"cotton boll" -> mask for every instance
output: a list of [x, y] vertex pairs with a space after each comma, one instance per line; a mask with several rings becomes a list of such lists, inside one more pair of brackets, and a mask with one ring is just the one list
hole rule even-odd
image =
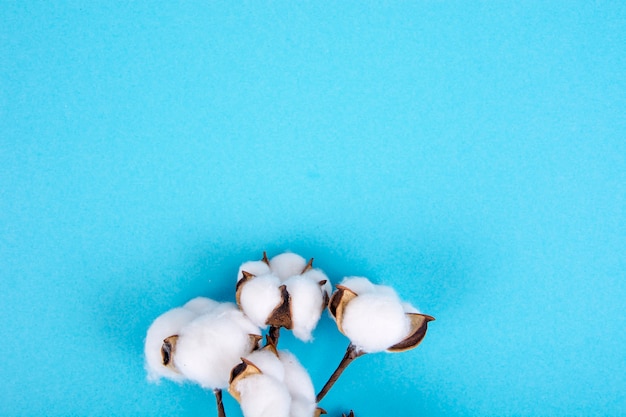
[[175, 354], [173, 358], [175, 367], [186, 377], [207, 389], [224, 388], [228, 386], [231, 369], [240, 362], [240, 358], [250, 352], [253, 346], [249, 334], [260, 334], [259, 330], [250, 322], [246, 325], [242, 325], [248, 321], [242, 319], [243, 315], [232, 303], [216, 308], [213, 312], [201, 316], [192, 321], [181, 330], [177, 341]]
[[240, 404], [244, 417], [290, 417], [290, 413], [291, 399], [286, 386], [280, 381], [270, 376], [261, 374], [251, 375], [238, 382], [236, 387], [240, 394]]
[[279, 288], [280, 284], [279, 278], [273, 275], [264, 275], [252, 278], [242, 286], [239, 301], [241, 307], [244, 312], [252, 321], [256, 325], [260, 327], [265, 327], [268, 319], [273, 310], [282, 302], [281, 292]]
[[344, 334], [361, 350], [368, 352], [374, 352], [383, 351], [402, 340], [408, 333], [410, 329], [410, 323], [404, 312], [402, 305], [395, 297], [381, 296], [374, 293], [365, 293], [351, 300], [347, 305], [343, 313], [343, 320], [342, 325]]
[[155, 382], [163, 377], [177, 381], [184, 381], [184, 376], [170, 368], [163, 365], [163, 359], [161, 353], [161, 349], [165, 338], [179, 333], [183, 327], [197, 317], [197, 314], [187, 309], [178, 307], [168, 311], [157, 318], [148, 329], [144, 349], [146, 364], [146, 368], [149, 380]]
[[316, 408], [316, 401], [314, 388], [310, 376], [294, 355], [286, 351], [280, 351], [279, 356], [280, 360], [284, 367], [284, 381], [288, 389], [292, 399], [291, 406], [290, 417], [312, 417]]
[[261, 261], [248, 261], [241, 265], [238, 270], [237, 281], [240, 281], [243, 277], [243, 270], [253, 275], [258, 276], [266, 275], [270, 273], [270, 267], [265, 262]]
[[310, 341], [312, 338], [312, 332], [319, 320], [324, 307], [324, 297], [319, 283], [310, 279], [306, 276], [300, 275], [296, 275], [286, 280], [285, 284], [290, 295], [291, 301], [290, 305], [294, 336], [304, 341]]
[[281, 254], [274, 257], [269, 261], [271, 270], [273, 274], [279, 277], [281, 281], [283, 281], [292, 276], [301, 274], [303, 271], [307, 263], [304, 258], [294, 253], [287, 252], [282, 254]]
[[216, 308], [220, 303], [205, 297], [196, 297], [185, 304], [183, 307], [184, 308], [198, 315], [204, 314], [209, 312]]

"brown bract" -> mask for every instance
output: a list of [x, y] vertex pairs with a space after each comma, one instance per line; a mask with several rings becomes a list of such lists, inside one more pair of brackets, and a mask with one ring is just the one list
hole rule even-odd
[[287, 329], [293, 329], [293, 324], [291, 310], [291, 299], [288, 291], [287, 290], [286, 285], [282, 285], [278, 288], [281, 292], [281, 301], [279, 305], [275, 308], [267, 319], [266, 324], [271, 326], [278, 327], [283, 327]]
[[176, 347], [176, 344], [179, 337], [178, 335], [173, 335], [164, 339], [161, 349], [162, 363], [165, 366], [176, 372], [179, 372], [173, 363], [173, 359]]
[[342, 326], [344, 310], [348, 303], [358, 295], [355, 292], [346, 287], [341, 285], [337, 285], [337, 290], [333, 293], [331, 297], [328, 305], [329, 311], [331, 315], [335, 320], [337, 324], [339, 330], [344, 333]]
[[237, 388], [237, 385], [240, 381], [249, 376], [252, 375], [262, 374], [262, 371], [253, 363], [245, 358], [241, 358], [242, 362], [233, 368], [231, 372], [230, 381], [228, 391], [239, 403], [241, 400], [241, 395]]
[[432, 316], [416, 313], [406, 313], [410, 320], [411, 329], [408, 336], [403, 340], [387, 349], [388, 352], [400, 352], [412, 349], [418, 346], [422, 341], [426, 335], [428, 322], [436, 320]]
[[256, 276], [246, 271], [242, 271], [242, 279], [239, 280], [236, 285], [236, 301], [237, 305], [241, 306], [240, 302], [240, 298], [242, 287], [243, 289], [244, 284], [255, 277]]
[[321, 417], [319, 416], [324, 415], [328, 414], [326, 410], [320, 407], [317, 407], [314, 413], [313, 417]]

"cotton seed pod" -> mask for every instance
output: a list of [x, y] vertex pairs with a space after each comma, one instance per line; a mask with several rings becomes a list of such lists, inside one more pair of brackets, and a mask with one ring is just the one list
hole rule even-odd
[[339, 330], [350, 339], [352, 343], [365, 352], [375, 352], [380, 351], [399, 352], [415, 348], [425, 337], [428, 322], [434, 320], [433, 317], [416, 312], [415, 308], [406, 303], [401, 302], [394, 291], [389, 287], [371, 284], [366, 278], [358, 277], [351, 277], [345, 279], [342, 285], [338, 285], [329, 302], [329, 312], [336, 322]]
[[[312, 267], [313, 258], [307, 263], [301, 256], [291, 253], [285, 253], [268, 260], [264, 251], [263, 260], [244, 263], [240, 268], [236, 290], [236, 301], [244, 313], [259, 327], [271, 326], [293, 330], [296, 337], [304, 341], [311, 341], [313, 332], [328, 302], [331, 287], [327, 276], [320, 270]], [[261, 275], [245, 270], [247, 266], [255, 268]], [[262, 274], [269, 267], [269, 273]]]

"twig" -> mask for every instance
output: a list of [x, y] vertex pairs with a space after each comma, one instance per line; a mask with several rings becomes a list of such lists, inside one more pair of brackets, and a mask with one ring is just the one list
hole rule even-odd
[[213, 391], [216, 398], [217, 410], [218, 417], [226, 417], [226, 416], [222, 400], [222, 390], [220, 389], [216, 389]]
[[352, 344], [347, 347], [346, 353], [336, 369], [322, 389], [318, 394], [316, 400], [318, 403], [321, 401], [351, 362], [360, 356], [364, 355], [366, 352], [361, 351]]

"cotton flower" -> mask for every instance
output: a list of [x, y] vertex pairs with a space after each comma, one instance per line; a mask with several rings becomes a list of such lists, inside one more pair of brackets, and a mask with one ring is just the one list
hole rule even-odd
[[238, 272], [236, 298], [238, 304], [244, 313], [259, 327], [272, 326], [276, 328], [283, 327], [294, 331], [294, 336], [304, 341], [312, 341], [312, 332], [315, 328], [327, 304], [330, 293], [330, 283], [327, 276], [320, 270], [312, 267], [312, 258], [308, 263], [301, 256], [291, 253], [284, 253], [276, 256], [269, 260], [264, 252], [263, 261], [250, 261], [241, 265]]
[[356, 346], [358, 351], [370, 353], [384, 351], [395, 352], [415, 348], [423, 339], [427, 329], [427, 323], [435, 318], [420, 313], [412, 305], [401, 301], [394, 290], [390, 287], [372, 284], [367, 278], [359, 277], [348, 277], [337, 287], [337, 291], [332, 295], [329, 305], [329, 311], [337, 323], [339, 330], [350, 339], [351, 343]]
[[253, 352], [246, 357], [242, 358], [243, 362], [232, 370], [229, 392], [240, 402], [244, 417], [313, 417], [316, 412], [315, 394], [311, 380], [307, 372], [291, 353], [284, 351], [278, 352], [273, 345], [269, 345], [264, 348]]
[[163, 314], [156, 319], [149, 328], [147, 333], [144, 347], [144, 351], [146, 363], [146, 368], [149, 380], [155, 382], [162, 377], [177, 381], [181, 381], [186, 378], [174, 369], [163, 364], [164, 360], [163, 355], [168, 353], [162, 351], [164, 339], [172, 335], [178, 334], [182, 328], [203, 313], [207, 313], [216, 307], [218, 303], [207, 298], [201, 297], [197, 297], [188, 302], [184, 306], [172, 309]]

